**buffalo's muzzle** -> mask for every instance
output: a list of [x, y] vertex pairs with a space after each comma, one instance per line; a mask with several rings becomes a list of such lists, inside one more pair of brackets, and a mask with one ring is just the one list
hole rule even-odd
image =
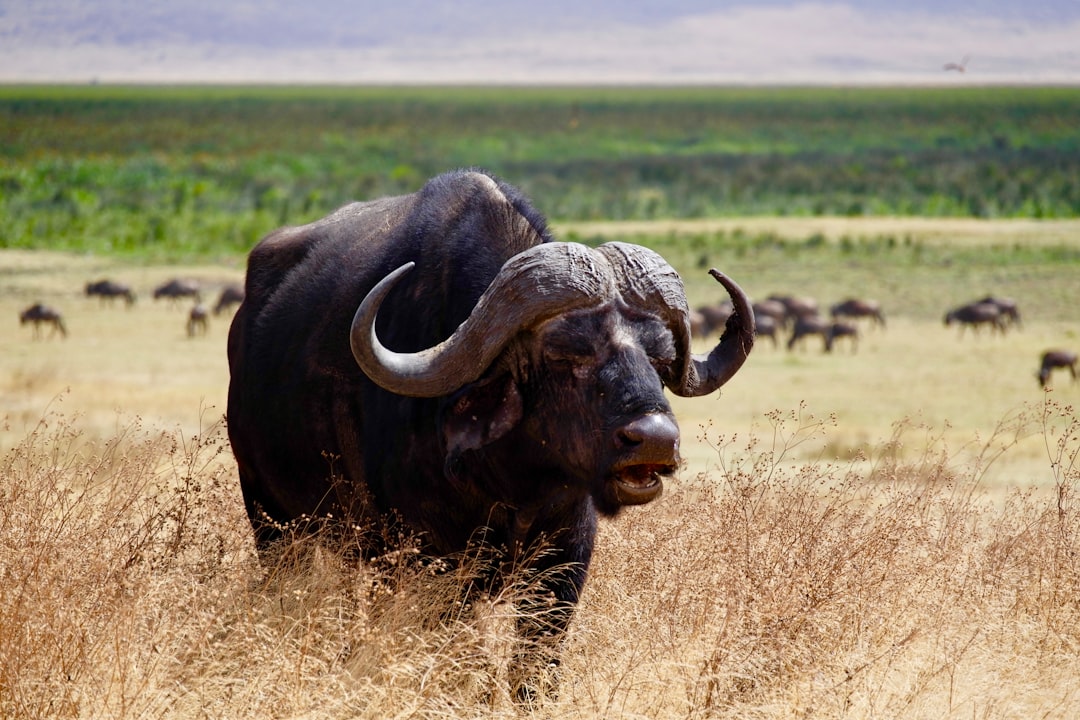
[[662, 477], [673, 475], [679, 463], [679, 429], [671, 415], [660, 413], [651, 413], [642, 416], [615, 431], [618, 459], [613, 468], [610, 478], [614, 495], [620, 504], [627, 505], [646, 503], [656, 498], [662, 491]]

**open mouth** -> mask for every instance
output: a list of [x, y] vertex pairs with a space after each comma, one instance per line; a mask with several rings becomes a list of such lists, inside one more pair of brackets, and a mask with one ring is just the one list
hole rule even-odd
[[611, 486], [618, 503], [624, 505], [633, 505], [647, 503], [659, 496], [663, 488], [662, 477], [671, 476], [676, 470], [676, 466], [664, 464], [636, 464], [617, 468], [610, 477]]

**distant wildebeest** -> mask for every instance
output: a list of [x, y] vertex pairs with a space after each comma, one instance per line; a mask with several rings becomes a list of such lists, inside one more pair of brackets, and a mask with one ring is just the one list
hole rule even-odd
[[1078, 377], [1078, 353], [1066, 350], [1056, 349], [1044, 352], [1041, 358], [1040, 368], [1037, 376], [1041, 387], [1048, 388], [1051, 374], [1056, 369], [1068, 369], [1074, 382]]
[[49, 306], [39, 303], [35, 303], [22, 311], [19, 316], [21, 326], [31, 322], [33, 326], [32, 338], [37, 339], [41, 338], [41, 324], [48, 324], [52, 327], [49, 338], [59, 332], [62, 337], [66, 337], [67, 331], [61, 313]]
[[209, 312], [205, 305], [200, 303], [191, 308], [187, 322], [187, 333], [189, 337], [194, 337], [197, 333], [205, 335], [208, 330]]
[[990, 304], [996, 306], [1000, 312], [1002, 317], [1003, 327], [1014, 326], [1018, 328], [1021, 326], [1021, 318], [1017, 302], [1011, 298], [991, 296], [987, 296], [976, 301], [971, 304]]
[[848, 338], [850, 342], [852, 353], [856, 352], [858, 344], [859, 334], [858, 327], [852, 323], [844, 321], [834, 321], [829, 326], [825, 333], [825, 352], [831, 352], [838, 338]]
[[865, 318], [870, 318], [875, 326], [885, 327], [886, 321], [879, 302], [872, 300], [867, 300], [851, 298], [830, 306], [830, 314], [833, 319], [846, 318], [858, 319]]
[[991, 333], [1006, 333], [1005, 321], [999, 308], [994, 304], [990, 303], [976, 302], [957, 307], [946, 314], [943, 323], [948, 326], [954, 323], [959, 324], [961, 338], [966, 327], [971, 327], [976, 334], [981, 326], [989, 326]]
[[752, 303], [752, 308], [755, 315], [755, 318], [759, 320], [764, 317], [768, 317], [773, 319], [777, 328], [783, 328], [788, 326], [788, 312], [786, 306], [782, 303], [776, 300], [765, 300]]
[[769, 337], [772, 341], [774, 347], [778, 347], [779, 342], [778, 335], [779, 328], [777, 322], [772, 316], [767, 315], [755, 316], [756, 338]]
[[857, 348], [858, 330], [853, 324], [846, 322], [834, 322], [817, 315], [804, 315], [796, 318], [787, 346], [788, 350], [793, 350], [796, 345], [804, 342], [806, 337], [816, 335], [823, 339], [823, 352], [831, 352], [837, 338], [844, 337], [850, 338], [853, 351]]
[[804, 345], [805, 338], [815, 335], [820, 336], [826, 342], [827, 332], [831, 324], [828, 320], [818, 315], [807, 314], [796, 318], [793, 325], [791, 334], [787, 343], [787, 348], [790, 352], [798, 344]]
[[727, 321], [734, 311], [732, 304], [728, 300], [718, 304], [702, 306], [696, 309], [700, 316], [702, 325], [701, 328], [701, 337], [706, 337], [720, 332], [725, 328]]
[[[719, 271], [709, 271], [732, 297], [736, 309], [717, 345], [703, 356], [690, 352], [689, 312], [681, 278], [659, 255], [643, 247], [613, 241], [595, 248], [554, 240], [541, 216], [518, 190], [481, 171], [457, 171], [435, 178], [414, 194], [346, 205], [322, 220], [269, 233], [249, 255], [245, 296], [229, 332], [228, 430], [257, 547], [266, 552], [290, 524], [314, 522], [331, 514], [367, 531], [356, 546], [375, 557], [405, 528], [416, 534], [425, 554], [457, 559], [481, 540], [507, 567], [527, 567], [546, 596], [522, 615], [518, 630], [532, 648], [512, 672], [519, 697], [536, 691], [536, 668], [557, 662], [557, 648], [578, 602], [593, 553], [598, 516], [616, 516], [624, 506], [650, 502], [679, 465], [679, 429], [663, 388], [683, 397], [710, 394], [729, 380], [743, 364], [753, 344], [754, 322], [745, 293]], [[491, 592], [504, 576], [494, 565], [470, 587]]]
[[219, 315], [229, 308], [242, 302], [244, 298], [244, 289], [242, 285], [234, 283], [230, 283], [222, 288], [222, 289], [213, 311], [215, 315]]
[[175, 304], [181, 298], [192, 298], [197, 302], [201, 302], [200, 284], [194, 280], [178, 279], [174, 278], [156, 288], [153, 292], [153, 298], [156, 300], [160, 298], [166, 298], [170, 304]]
[[121, 296], [129, 307], [135, 302], [135, 295], [128, 285], [105, 279], [97, 281], [88, 283], [85, 287], [85, 292], [86, 296], [91, 297], [95, 296], [99, 297], [102, 303], [110, 302]]
[[784, 305], [786, 321], [789, 325], [795, 322], [798, 318], [806, 316], [814, 316], [819, 314], [819, 304], [817, 300], [811, 297], [773, 294], [769, 296], [767, 300], [778, 302]]

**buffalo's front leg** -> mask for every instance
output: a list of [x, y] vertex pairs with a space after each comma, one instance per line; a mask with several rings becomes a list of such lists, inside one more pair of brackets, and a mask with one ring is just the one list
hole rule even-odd
[[532, 567], [538, 575], [537, 591], [518, 603], [518, 631], [520, 642], [511, 667], [511, 686], [517, 700], [527, 704], [544, 697], [553, 697], [557, 692], [561, 647], [584, 585], [592, 553], [597, 519], [590, 508], [568, 523], [569, 527], [558, 535], [543, 551], [538, 563]]

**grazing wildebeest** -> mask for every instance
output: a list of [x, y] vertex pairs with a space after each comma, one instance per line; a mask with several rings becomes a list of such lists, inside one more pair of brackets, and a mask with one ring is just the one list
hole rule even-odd
[[208, 330], [209, 312], [205, 305], [199, 303], [191, 308], [187, 322], [187, 333], [189, 337], [194, 337], [197, 333], [205, 335]]
[[1048, 388], [1050, 377], [1053, 370], [1061, 368], [1068, 369], [1074, 382], [1078, 377], [1078, 353], [1066, 350], [1056, 349], [1045, 351], [1041, 357], [1040, 369], [1037, 374], [1041, 388]]
[[232, 283], [223, 287], [213, 311], [217, 316], [227, 309], [242, 302], [244, 298], [244, 290], [243, 285]]
[[803, 296], [779, 295], [774, 294], [769, 296], [767, 300], [778, 302], [784, 306], [785, 310], [785, 321], [788, 325], [794, 323], [798, 318], [806, 316], [815, 316], [819, 314], [819, 304], [814, 298]]
[[89, 297], [98, 296], [103, 304], [106, 302], [112, 303], [112, 301], [118, 297], [123, 297], [127, 305], [130, 306], [135, 302], [135, 295], [128, 285], [105, 279], [88, 283], [85, 287], [85, 294]]
[[823, 342], [827, 340], [827, 333], [831, 325], [829, 321], [819, 315], [807, 314], [796, 318], [787, 345], [789, 351], [793, 350], [797, 344], [803, 344], [806, 337], [813, 335], [817, 335], [823, 338]]
[[779, 340], [777, 335], [779, 327], [776, 321], [772, 316], [766, 315], [755, 316], [755, 331], [756, 337], [767, 337], [771, 338], [774, 347], [778, 347]]
[[49, 335], [51, 337], [59, 332], [62, 338], [67, 336], [67, 331], [61, 313], [51, 307], [38, 302], [28, 307], [20, 313], [20, 325], [33, 324], [32, 338], [37, 339], [41, 338], [41, 327], [42, 323], [50, 325], [52, 329]]
[[778, 328], [783, 328], [788, 326], [788, 317], [787, 308], [780, 302], [776, 300], [765, 300], [752, 303], [752, 308], [756, 319], [760, 320], [761, 318], [768, 317], [772, 318]]
[[797, 344], [802, 344], [806, 337], [813, 335], [818, 335], [823, 339], [823, 352], [831, 352], [837, 338], [846, 337], [851, 339], [853, 353], [857, 347], [858, 329], [853, 324], [845, 322], [834, 322], [817, 315], [808, 314], [796, 317], [787, 346], [788, 350], [793, 350]]
[[880, 303], [874, 300], [867, 300], [851, 298], [830, 306], [830, 314], [833, 319], [846, 318], [858, 319], [865, 318], [870, 318], [874, 325], [882, 327], [886, 326], [885, 318], [881, 309]]
[[163, 297], [168, 299], [170, 304], [175, 304], [181, 298], [192, 298], [197, 302], [201, 302], [201, 297], [200, 286], [198, 282], [190, 280], [174, 278], [156, 288], [153, 292], [153, 298], [156, 300]]
[[998, 297], [990, 295], [976, 301], [971, 304], [990, 304], [996, 306], [1001, 313], [1002, 319], [1002, 327], [1014, 326], [1020, 328], [1022, 324], [1017, 302], [1013, 298]]
[[734, 311], [733, 306], [730, 301], [725, 301], [718, 304], [701, 306], [697, 310], [701, 315], [704, 321], [702, 337], [706, 337], [715, 333], [721, 332], [726, 326], [727, 321]]
[[[395, 522], [417, 534], [425, 553], [455, 559], [480, 538], [510, 565], [528, 562], [549, 594], [518, 627], [524, 637], [540, 646], [521, 663], [519, 696], [531, 694], [531, 667], [556, 661], [556, 647], [577, 603], [592, 556], [598, 515], [615, 516], [623, 506], [651, 502], [678, 465], [679, 431], [663, 388], [685, 397], [709, 394], [737, 373], [752, 348], [754, 325], [746, 297], [734, 282], [715, 270], [710, 271], [732, 297], [736, 308], [719, 343], [706, 355], [691, 355], [687, 304], [681, 278], [659, 255], [639, 246], [612, 242], [596, 248], [553, 241], [544, 219], [516, 189], [480, 171], [458, 171], [434, 178], [415, 194], [346, 205], [320, 221], [269, 233], [249, 254], [245, 299], [230, 325], [228, 427], [246, 506], [259, 548], [266, 549], [282, 535], [284, 524], [332, 515], [371, 530], [360, 543], [372, 557], [387, 550], [382, 533]], [[481, 588], [499, 582], [494, 571], [476, 582]]]
[[988, 325], [992, 334], [996, 332], [1005, 333], [1005, 322], [999, 308], [991, 303], [976, 302], [957, 307], [946, 314], [943, 323], [948, 326], [955, 322], [959, 324], [961, 338], [966, 327], [971, 327], [976, 334], [981, 326]]
[[851, 346], [852, 353], [856, 352], [858, 344], [859, 332], [858, 327], [852, 323], [843, 321], [834, 321], [829, 326], [824, 335], [825, 347], [825, 352], [831, 352], [838, 338], [849, 338]]

